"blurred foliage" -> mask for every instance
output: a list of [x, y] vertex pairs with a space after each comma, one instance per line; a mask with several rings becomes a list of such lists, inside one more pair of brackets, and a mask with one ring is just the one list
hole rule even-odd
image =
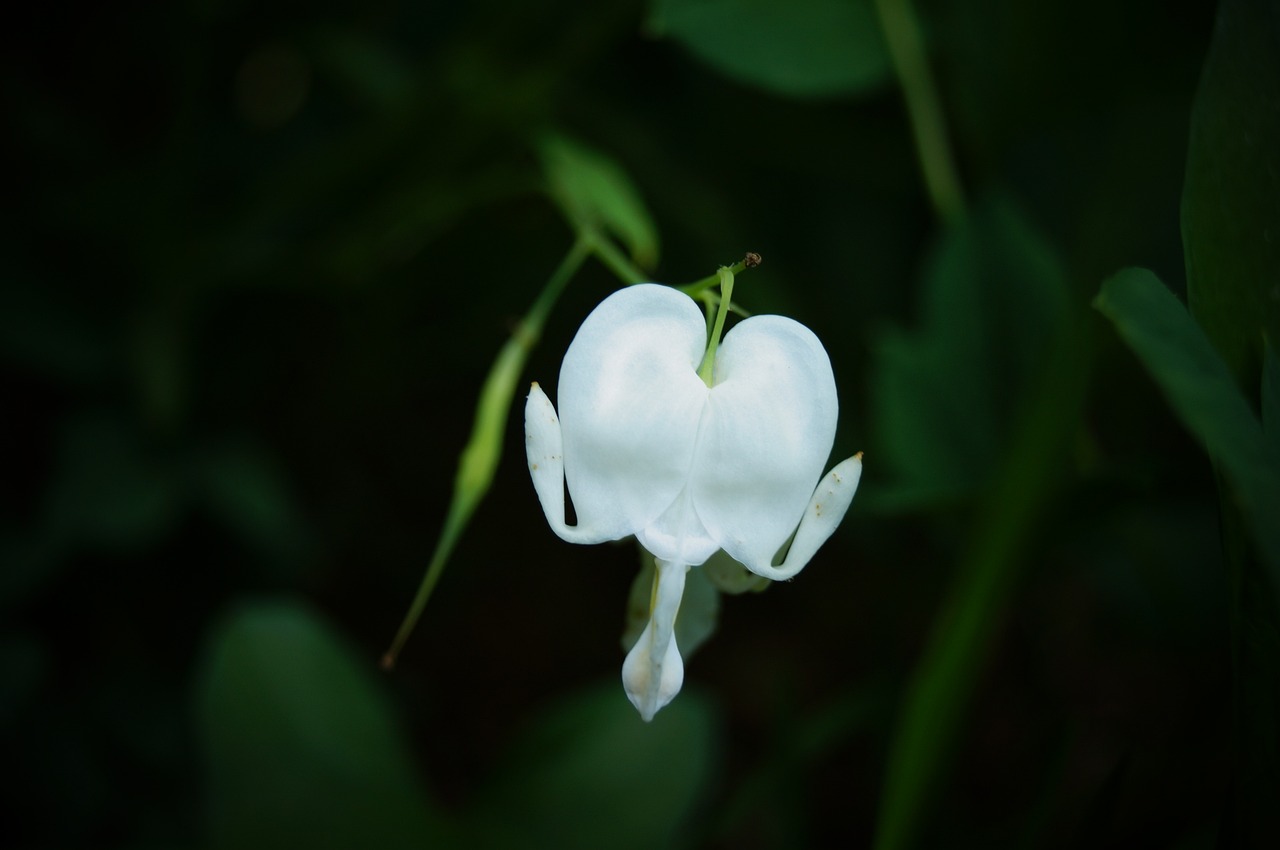
[[[1263, 423], [1233, 380], [1230, 371], [1186, 311], [1150, 272], [1134, 269], [1125, 271], [1106, 281], [1095, 305], [1110, 319], [1152, 373], [1181, 419], [1205, 445], [1230, 481], [1229, 501], [1246, 515], [1275, 590], [1280, 593], [1280, 524], [1274, 521], [1280, 514], [1280, 442], [1273, 433], [1264, 433]], [[1266, 407], [1275, 405], [1274, 388], [1269, 382], [1260, 388]]]
[[994, 201], [976, 210], [970, 219], [948, 230], [927, 263], [923, 281], [920, 328], [914, 334], [888, 329], [875, 343], [875, 369], [870, 382], [874, 443], [893, 482], [881, 492], [869, 494], [874, 505], [887, 509], [913, 508], [970, 497], [988, 482], [1014, 432], [1019, 406], [1041, 373], [1050, 345], [1068, 309], [1065, 273], [1054, 253], [1007, 202]]
[[196, 713], [209, 770], [209, 817], [213, 847], [349, 847], [366, 843], [386, 848], [430, 846], [441, 843], [442, 835], [424, 787], [413, 770], [405, 738], [398, 729], [384, 695], [375, 690], [372, 670], [338, 642], [321, 622], [298, 606], [258, 604], [238, 611], [214, 631], [209, 656], [196, 682]]
[[[1233, 704], [1234, 780], [1224, 832], [1237, 846], [1280, 842], [1280, 727], [1280, 515], [1280, 437], [1261, 431], [1275, 402], [1270, 396], [1273, 350], [1280, 338], [1280, 126], [1280, 7], [1274, 0], [1225, 0], [1221, 4], [1192, 113], [1182, 217], [1189, 305], [1192, 315], [1230, 370], [1244, 402], [1209, 404], [1192, 419], [1183, 404], [1178, 412], [1204, 439], [1217, 470], [1230, 595], [1234, 684]], [[1221, 421], [1212, 431], [1196, 429], [1194, 422], [1205, 418], [1231, 421], [1229, 436]]]
[[[914, 6], [963, 193], [943, 221], [918, 162], [911, 88], [895, 78], [879, 14], [911, 3], [749, 0], [267, 6], [212, 2], [33, 10], [6, 29], [2, 57], [11, 157], [0, 303], [0, 367], [6, 398], [0, 553], [0, 702], [7, 767], [3, 844], [16, 847], [407, 846], [1273, 846], [1265, 805], [1277, 773], [1274, 455], [1277, 393], [1277, 7], [1267, 0], [1193, 4], [922, 0]], [[797, 580], [722, 599], [708, 581], [682, 628], [708, 638], [686, 667], [686, 690], [648, 726], [639, 721], [616, 680], [636, 564], [634, 547], [567, 547], [546, 529], [520, 456], [521, 427], [509, 404], [533, 378], [553, 392], [561, 354], [587, 311], [624, 280], [693, 281], [753, 250], [766, 258], [734, 291], [747, 311], [793, 315], [828, 346], [843, 402], [835, 456], [866, 450], [866, 479], [844, 526]], [[375, 668], [450, 512], [455, 482], [468, 485], [448, 571], [392, 676]], [[733, 590], [737, 575], [699, 576]]]
[[890, 80], [889, 60], [872, 0], [795, 0], [785, 6], [765, 0], [656, 0], [651, 5], [646, 26], [653, 35], [673, 39], [720, 72], [741, 82], [785, 95], [801, 97], [852, 95], [880, 88]]

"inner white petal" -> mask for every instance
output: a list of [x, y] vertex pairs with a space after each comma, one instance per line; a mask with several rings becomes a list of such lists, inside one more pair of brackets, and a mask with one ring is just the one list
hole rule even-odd
[[698, 516], [687, 485], [661, 516], [636, 534], [641, 544], [659, 560], [698, 566], [703, 563], [721, 547], [711, 536]]

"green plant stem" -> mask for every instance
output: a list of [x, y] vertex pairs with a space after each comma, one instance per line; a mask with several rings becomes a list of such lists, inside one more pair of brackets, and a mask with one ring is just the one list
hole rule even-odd
[[1080, 346], [1082, 322], [1075, 316], [1058, 330], [1042, 376], [1020, 417], [1015, 434], [968, 541], [954, 583], [914, 675], [890, 751], [874, 850], [904, 850], [916, 844], [932, 795], [946, 767], [990, 643], [1012, 596], [1033, 530], [1048, 505], [1067, 460], [1085, 396], [1090, 345]]
[[707, 290], [722, 283], [722, 272], [726, 271], [731, 275], [740, 274], [748, 268], [746, 260], [742, 260], [730, 266], [720, 269], [713, 274], [688, 284], [675, 287], [685, 294], [695, 298], [699, 297]]
[[712, 384], [715, 354], [720, 341], [731, 302], [734, 279], [734, 274], [732, 270], [727, 268], [721, 268], [717, 274], [721, 284], [721, 298], [716, 314], [714, 325], [709, 336], [706, 352], [702, 363], [698, 371], [699, 375], [708, 386]]
[[550, 277], [528, 312], [499, 352], [481, 390], [471, 436], [462, 453], [455, 481], [453, 498], [434, 552], [410, 608], [382, 662], [383, 669], [392, 669], [405, 642], [411, 634], [457, 542], [478, 505], [488, 491], [501, 456], [503, 433], [517, 385], [529, 353], [536, 345], [550, 310], [569, 281], [596, 248], [589, 236], [580, 236]]
[[579, 238], [589, 244], [591, 252], [611, 271], [623, 282], [630, 285], [648, 281], [652, 279], [628, 259], [612, 240], [593, 231], [583, 231]]
[[964, 212], [965, 202], [953, 155], [937, 89], [928, 66], [919, 19], [910, 0], [875, 0], [891, 59], [901, 85], [927, 190], [935, 210], [942, 219], [951, 223]]

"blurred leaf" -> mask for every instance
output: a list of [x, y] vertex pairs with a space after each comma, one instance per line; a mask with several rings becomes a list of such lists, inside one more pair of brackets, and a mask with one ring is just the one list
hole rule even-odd
[[1270, 568], [1273, 585], [1280, 590], [1280, 474], [1280, 458], [1267, 443], [1258, 418], [1236, 386], [1229, 369], [1183, 306], [1150, 271], [1130, 268], [1106, 280], [1094, 305], [1111, 320], [1163, 391], [1177, 415], [1196, 436], [1205, 443], [1211, 456], [1221, 465], [1236, 490], [1235, 497], [1249, 519], [1260, 548]]
[[0, 288], [0, 352], [4, 357], [35, 373], [74, 383], [87, 383], [103, 379], [113, 366], [110, 347], [106, 344], [101, 331], [81, 307], [57, 304], [48, 287], [13, 285]]
[[605, 156], [563, 136], [548, 134], [539, 139], [538, 149], [551, 195], [577, 230], [602, 230], [618, 238], [627, 249], [636, 264], [649, 269], [657, 262], [659, 251], [658, 232], [640, 195], [623, 169]]
[[416, 87], [415, 69], [384, 40], [372, 38], [363, 33], [347, 29], [328, 29], [317, 35], [313, 40], [311, 53], [322, 72], [330, 76], [341, 87], [360, 101], [384, 112], [403, 112], [413, 108]]
[[[1280, 341], [1280, 94], [1280, 3], [1273, 0], [1223, 0], [1218, 6], [1215, 27], [1193, 106], [1182, 207], [1182, 225], [1189, 309], [1199, 327], [1184, 331], [1184, 345], [1195, 346], [1201, 388], [1173, 383], [1178, 362], [1158, 348], [1146, 354], [1131, 341], [1185, 423], [1207, 444], [1218, 473], [1224, 551], [1227, 559], [1231, 606], [1233, 777], [1220, 838], [1224, 846], [1280, 846], [1280, 742], [1275, 731], [1280, 702], [1280, 451], [1268, 444], [1253, 410], [1261, 409], [1264, 420], [1273, 419], [1267, 347]], [[1179, 325], [1193, 325], [1176, 303], [1163, 307]], [[1153, 279], [1145, 285], [1172, 302]], [[1225, 365], [1201, 350], [1217, 351]]]
[[[704, 565], [689, 570], [675, 626], [675, 638], [683, 659], [687, 662], [693, 654], [716, 630], [720, 606], [719, 592], [709, 579]], [[627, 653], [634, 647], [650, 618], [655, 572], [654, 557], [637, 543], [637, 548], [640, 554], [640, 569], [631, 586], [626, 609], [625, 628], [621, 640], [622, 650]]]
[[10, 533], [0, 536], [0, 564], [4, 565], [0, 572], [0, 607], [14, 606], [48, 582], [67, 561], [64, 547], [69, 541], [55, 539], [52, 535], [31, 533], [27, 528], [20, 533]]
[[[973, 521], [954, 578], [912, 679], [890, 749], [875, 843], [876, 850], [899, 850], [915, 845], [956, 743], [994, 635], [1004, 619], [1023, 569], [1038, 561], [1028, 553], [1029, 544], [1069, 463], [1081, 416], [1089, 363], [1088, 337], [1080, 334], [1076, 312], [1063, 309], [1057, 322], [1029, 325], [1040, 328], [1044, 336], [1032, 362], [1040, 361], [1038, 371], [1025, 377], [1024, 399], [1010, 412], [1005, 447], [993, 464], [994, 475]], [[1061, 287], [1055, 286], [1041, 294], [1043, 307], [1060, 300]], [[1023, 282], [1034, 289], [1034, 277]], [[1058, 281], [1056, 274], [1040, 281]], [[997, 327], [991, 333], [1010, 333]]]
[[48, 652], [39, 640], [26, 634], [11, 634], [0, 637], [0, 679], [4, 684], [0, 689], [0, 721], [6, 729], [13, 729], [24, 711], [29, 709], [38, 710], [38, 698], [41, 690], [51, 677], [52, 669]]
[[113, 415], [86, 415], [70, 421], [61, 438], [56, 470], [46, 498], [46, 531], [60, 544], [73, 543], [122, 548], [138, 548], [152, 543], [170, 528], [182, 505], [182, 491], [168, 464], [147, 449], [135, 426]]
[[[1178, 417], [1205, 444], [1218, 469], [1223, 547], [1229, 569], [1233, 671], [1233, 783], [1222, 833], [1230, 846], [1273, 846], [1280, 837], [1280, 820], [1274, 802], [1280, 790], [1280, 749], [1277, 745], [1275, 719], [1280, 708], [1280, 634], [1277, 630], [1280, 594], [1280, 452], [1266, 440], [1261, 423], [1216, 349], [1181, 304], [1150, 271], [1129, 268], [1107, 280], [1094, 304], [1111, 320], [1161, 388]], [[1264, 385], [1261, 396], [1268, 398], [1272, 391]]]
[[1278, 355], [1274, 344], [1269, 344], [1266, 350], [1263, 367], [1263, 377], [1261, 393], [1262, 399], [1262, 415], [1264, 432], [1274, 452], [1280, 452], [1280, 355]]
[[1258, 383], [1265, 336], [1273, 345], [1280, 341], [1280, 160], [1280, 5], [1272, 0], [1225, 0], [1220, 4], [1216, 26], [1193, 109], [1182, 210], [1189, 310], [1250, 397]]
[[705, 573], [712, 586], [722, 592], [733, 595], [737, 595], [749, 592], [761, 592], [771, 585], [772, 581], [749, 571], [746, 567], [734, 559], [722, 550], [718, 550], [701, 568]]
[[305, 524], [280, 472], [262, 452], [251, 447], [237, 444], [226, 444], [197, 455], [193, 467], [194, 496], [202, 501], [209, 511], [244, 542], [276, 560], [291, 561], [300, 554], [307, 544]]
[[196, 689], [197, 720], [208, 763], [209, 821], [213, 847], [238, 848], [423, 848], [443, 841], [426, 793], [408, 758], [410, 746], [395, 721], [383, 694], [370, 679], [371, 664], [361, 662], [311, 611], [292, 603], [255, 603], [242, 606], [215, 629]]
[[478, 808], [479, 822], [490, 827], [493, 847], [540, 847], [629, 850], [681, 846], [680, 833], [707, 788], [718, 743], [713, 715], [706, 701], [686, 689], [649, 724], [642, 721], [624, 694], [619, 681], [572, 696], [543, 714], [516, 748], [512, 760]]
[[988, 481], [1010, 439], [1017, 406], [1044, 359], [1047, 344], [1067, 308], [1065, 275], [1052, 250], [1010, 205], [996, 201], [981, 207], [945, 234], [927, 266], [923, 282], [921, 316], [917, 331], [887, 330], [874, 344], [875, 363], [870, 380], [877, 459], [891, 481], [871, 498], [884, 509], [906, 509], [966, 496]]
[[739, 82], [793, 97], [816, 97], [860, 94], [876, 89], [891, 78], [892, 69], [872, 0], [793, 0], [784, 4], [773, 0], [653, 0], [647, 28], [657, 36], [673, 38], [708, 65]]
[[[864, 680], [816, 706], [802, 708], [800, 713], [785, 710], [783, 722], [771, 724], [771, 739], [753, 741], [753, 763], [733, 775], [728, 799], [722, 806], [713, 846], [796, 846], [796, 833], [805, 826], [807, 789], [820, 767], [855, 738], [877, 734], [889, 722], [890, 694], [884, 684], [868, 684]], [[741, 839], [744, 834], [750, 836], [750, 842]]]

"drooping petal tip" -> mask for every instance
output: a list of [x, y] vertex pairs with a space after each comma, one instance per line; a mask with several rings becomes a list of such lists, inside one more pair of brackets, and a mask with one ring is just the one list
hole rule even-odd
[[684, 669], [674, 633], [674, 626], [683, 594], [688, 566], [657, 560], [656, 585], [649, 622], [625, 660], [622, 671], [623, 684], [629, 699], [645, 721], [649, 721], [680, 692], [683, 682]]

